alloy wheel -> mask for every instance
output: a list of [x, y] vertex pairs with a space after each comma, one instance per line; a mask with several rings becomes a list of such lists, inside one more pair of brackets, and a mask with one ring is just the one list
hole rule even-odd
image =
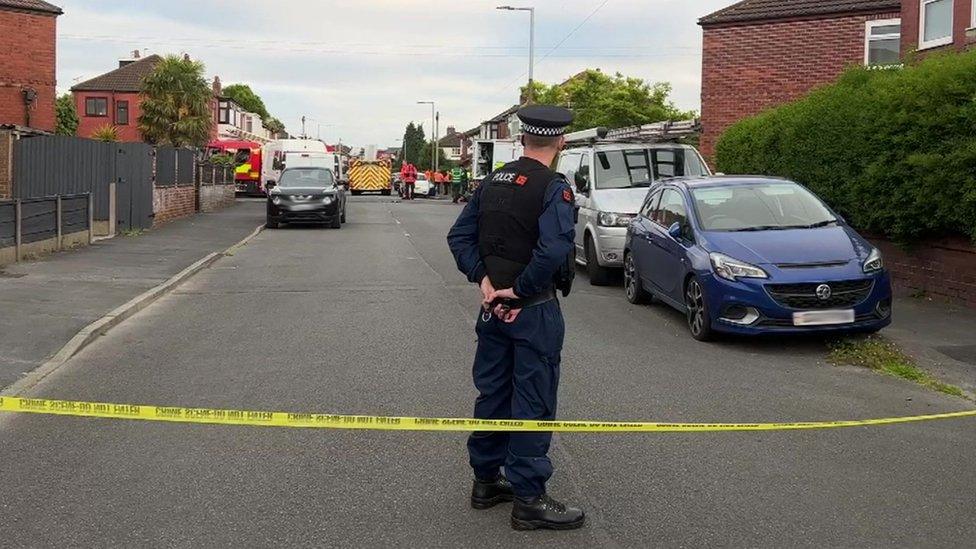
[[705, 316], [704, 299], [702, 289], [697, 280], [692, 279], [688, 284], [686, 292], [686, 299], [687, 316], [689, 327], [693, 335], [698, 336], [702, 333], [706, 322]]
[[636, 273], [636, 269], [632, 255], [628, 254], [625, 260], [624, 273], [625, 291], [628, 298], [632, 301], [634, 300], [638, 290], [637, 288]]

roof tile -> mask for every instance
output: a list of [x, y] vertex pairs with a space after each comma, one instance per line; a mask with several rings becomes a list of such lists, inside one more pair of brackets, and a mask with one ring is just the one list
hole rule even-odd
[[76, 85], [71, 88], [72, 91], [104, 91], [127, 92], [141, 92], [144, 78], [150, 74], [163, 57], [154, 54]]
[[743, 0], [732, 5], [701, 18], [698, 23], [703, 26], [728, 23], [739, 23], [752, 21], [785, 19], [854, 13], [900, 11], [901, 0]]
[[7, 9], [11, 9], [24, 11], [37, 12], [48, 14], [59, 15], [63, 13], [61, 8], [42, 0], [0, 0], [0, 10]]

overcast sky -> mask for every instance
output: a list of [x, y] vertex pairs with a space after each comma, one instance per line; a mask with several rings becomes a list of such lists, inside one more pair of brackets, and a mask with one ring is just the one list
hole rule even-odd
[[528, 48], [528, 12], [495, 11], [495, 6], [510, 1], [517, 6], [536, 6], [536, 80], [552, 84], [589, 67], [674, 84], [673, 101], [683, 109], [700, 109], [701, 32], [696, 19], [734, 2], [730, 0], [491, 0], [179, 0], [155, 1], [107, 0], [51, 0], [65, 10], [58, 22], [58, 80], [60, 90], [112, 69], [135, 48], [147, 53], [187, 53], [206, 64], [208, 79], [218, 74], [224, 84], [247, 82], [263, 98], [270, 112], [282, 120], [293, 134], [300, 131], [300, 116], [309, 117], [309, 132], [333, 141], [338, 137], [353, 145], [394, 146], [408, 121], [419, 121], [429, 133], [430, 106], [415, 104], [419, 100], [434, 99], [441, 114], [441, 134], [448, 125], [467, 130], [517, 102], [518, 87], [527, 80]]

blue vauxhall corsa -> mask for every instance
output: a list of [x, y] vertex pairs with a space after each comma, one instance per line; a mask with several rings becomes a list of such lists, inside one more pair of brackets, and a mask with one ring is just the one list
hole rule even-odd
[[844, 331], [874, 332], [890, 324], [892, 312], [891, 283], [880, 253], [810, 191], [795, 182], [776, 178], [721, 176], [667, 180], [652, 188], [627, 232], [624, 261], [625, 289], [628, 300], [636, 304], [656, 298], [685, 313], [692, 336], [704, 342], [718, 332], [745, 334]]

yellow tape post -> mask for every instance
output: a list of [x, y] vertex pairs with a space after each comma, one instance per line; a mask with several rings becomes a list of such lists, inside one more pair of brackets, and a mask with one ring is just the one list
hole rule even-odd
[[757, 423], [681, 423], [500, 420], [345, 415], [216, 409], [56, 400], [12, 397], [0, 397], [0, 412], [120, 419], [179, 423], [301, 428], [406, 431], [522, 431], [616, 433], [651, 432], [712, 432], [802, 430], [873, 426], [976, 417], [976, 410], [917, 416], [841, 421]]

